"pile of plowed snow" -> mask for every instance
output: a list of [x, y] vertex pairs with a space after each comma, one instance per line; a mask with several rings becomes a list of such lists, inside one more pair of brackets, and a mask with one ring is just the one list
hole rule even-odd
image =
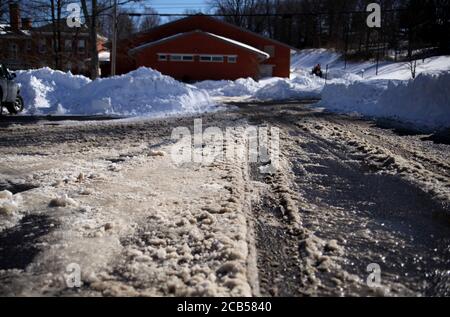
[[311, 75], [307, 73], [293, 75], [292, 79], [280, 78], [269, 78], [256, 81], [251, 78], [239, 79], [235, 81], [205, 81], [194, 84], [197, 88], [207, 90], [210, 95], [216, 97], [245, 97], [249, 99], [262, 100], [260, 101], [271, 100], [283, 100], [302, 99], [319, 98], [325, 81], [322, 79]]
[[[292, 55], [291, 78], [269, 78], [258, 81], [248, 78], [231, 81], [206, 81], [191, 85], [186, 85], [149, 68], [141, 68], [125, 75], [91, 81], [87, 78], [57, 71], [46, 68], [28, 71], [20, 71], [17, 78], [22, 87], [22, 92], [27, 106], [26, 113], [37, 114], [60, 114], [77, 115], [111, 114], [135, 116], [160, 116], [171, 114], [199, 113], [211, 110], [214, 103], [210, 97], [238, 97], [244, 100], [277, 101], [322, 98], [321, 107], [340, 112], [353, 112], [376, 117], [386, 117], [434, 128], [450, 126], [449, 88], [450, 84], [450, 56], [440, 56], [418, 61], [417, 69], [418, 77], [411, 81], [408, 65], [404, 63], [381, 62], [376, 76], [375, 63], [371, 61], [345, 64], [339, 53], [326, 50], [305, 50]], [[328, 64], [327, 81], [310, 74], [312, 66], [321, 63], [324, 70]]]
[[259, 84], [251, 78], [242, 78], [235, 81], [225, 80], [216, 81], [210, 80], [199, 82], [194, 85], [198, 88], [207, 90], [210, 95], [215, 97], [220, 96], [230, 97], [245, 96], [253, 96], [259, 88]]
[[450, 126], [450, 72], [432, 72], [420, 74], [415, 80], [377, 80], [337, 82], [332, 82], [324, 87], [322, 94], [322, 100], [319, 105], [330, 110], [346, 113], [356, 113], [369, 116], [389, 118], [412, 123], [420, 126], [432, 128], [442, 128]]
[[345, 113], [356, 113], [367, 116], [389, 118], [433, 129], [450, 126], [450, 56], [437, 56], [417, 61], [417, 79], [411, 79], [411, 72], [408, 63], [383, 61], [379, 63], [378, 72], [375, 61], [366, 61], [361, 63], [351, 62], [345, 63], [341, 55], [333, 51], [321, 49], [315, 50], [303, 50], [293, 55], [291, 66], [292, 76], [304, 77], [304, 73], [310, 71], [315, 65], [320, 64], [328, 79], [321, 92], [322, 101], [318, 105], [330, 110]]
[[159, 116], [171, 114], [196, 113], [212, 110], [213, 102], [207, 92], [190, 85], [186, 85], [149, 68], [140, 68], [125, 75], [92, 81], [84, 76], [77, 76], [48, 68], [17, 72], [17, 80], [20, 84], [26, 107], [25, 113], [32, 114], [90, 115], [102, 114], [136, 116]]

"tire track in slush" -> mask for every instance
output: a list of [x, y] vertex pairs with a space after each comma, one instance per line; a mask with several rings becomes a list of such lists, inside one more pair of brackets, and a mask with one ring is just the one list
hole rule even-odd
[[[437, 216], [449, 213], [427, 193], [398, 176], [376, 173], [346, 146], [326, 139], [298, 127], [296, 123], [299, 117], [276, 113], [277, 108], [273, 108], [270, 118], [265, 111], [256, 111], [251, 114], [250, 122], [278, 126], [293, 138], [283, 146], [284, 154], [290, 161], [300, 204], [300, 216], [303, 229], [325, 242], [336, 241], [341, 253], [329, 257], [333, 263], [321, 268], [313, 266], [314, 272], [311, 276], [316, 280], [309, 283], [304, 281], [312, 278], [304, 276], [307, 255], [302, 251], [303, 237], [290, 234], [288, 225], [284, 220], [279, 208], [280, 202], [270, 196], [261, 198], [258, 204], [253, 204], [256, 221], [259, 275], [262, 294], [272, 296], [299, 296], [303, 295], [332, 296], [350, 295], [355, 296], [379, 295], [396, 296], [450, 296], [450, 231], [447, 223]], [[366, 280], [369, 274], [366, 267], [374, 262], [381, 267], [381, 288], [375, 289], [368, 287]], [[314, 115], [307, 119], [314, 121]]]

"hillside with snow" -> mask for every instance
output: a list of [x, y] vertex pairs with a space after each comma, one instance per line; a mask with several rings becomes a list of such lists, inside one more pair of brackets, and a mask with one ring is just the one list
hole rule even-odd
[[[380, 79], [407, 80], [411, 79], [411, 73], [408, 62], [396, 62], [380, 61], [379, 65], [378, 76], [376, 73], [376, 61], [356, 62], [348, 62], [346, 66], [342, 55], [333, 51], [322, 49], [307, 49], [292, 55], [291, 66], [291, 72], [294, 74], [307, 70], [311, 70], [316, 64], [321, 64], [325, 73], [327, 65], [329, 69], [328, 79], [338, 78], [345, 74], [352, 74], [360, 77], [363, 79]], [[437, 56], [428, 58], [424, 60], [417, 60], [417, 74], [444, 71], [450, 71], [450, 56]]]

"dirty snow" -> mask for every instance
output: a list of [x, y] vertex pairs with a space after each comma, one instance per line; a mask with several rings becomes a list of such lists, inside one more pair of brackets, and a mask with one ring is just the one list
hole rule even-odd
[[[1, 217], [0, 240], [0, 295], [16, 296], [283, 296], [322, 295], [326, 296], [427, 295], [448, 295], [448, 276], [442, 268], [448, 261], [448, 229], [443, 222], [448, 220], [449, 184], [448, 147], [421, 141], [420, 137], [399, 137], [368, 122], [321, 112], [305, 106], [288, 104], [260, 107], [256, 105], [231, 112], [202, 114], [204, 126], [233, 127], [230, 144], [246, 145], [244, 133], [250, 122], [279, 127], [281, 156], [278, 172], [263, 175], [256, 172], [266, 165], [250, 163], [245, 159], [217, 157], [214, 162], [202, 164], [175, 164], [171, 158], [174, 141], [170, 138], [173, 127], [182, 126], [192, 129], [194, 117], [124, 120], [71, 124], [32, 124], [1, 127], [0, 188], [0, 198], [7, 206], [14, 201], [17, 206], [12, 215]], [[365, 284], [368, 263], [380, 263], [383, 267], [383, 291], [379, 293]], [[67, 288], [65, 278], [69, 264], [80, 265], [82, 289]], [[439, 284], [426, 285], [428, 271]], [[395, 223], [401, 221], [395, 230], [388, 231], [390, 223]], [[381, 217], [370, 218], [370, 210]], [[412, 264], [402, 269], [401, 263]], [[372, 232], [367, 229], [379, 224]]]
[[[0, 159], [0, 179], [7, 183], [12, 177], [28, 183], [35, 182], [40, 186], [20, 193], [23, 199], [18, 206], [10, 207], [19, 200], [8, 191], [0, 192], [0, 240], [5, 248], [0, 255], [0, 294], [24, 296], [70, 294], [77, 291], [68, 289], [64, 278], [68, 264], [75, 263], [81, 267], [84, 295], [127, 296], [252, 296], [251, 270], [246, 265], [250, 258], [246, 217], [249, 195], [244, 177], [245, 162], [216, 160], [213, 164], [174, 164], [170, 154], [172, 141], [163, 146], [175, 125], [192, 126], [192, 119], [167, 118], [159, 121], [133, 121], [99, 122], [95, 124], [53, 126], [49, 135], [48, 127], [41, 125], [11, 127], [13, 134], [27, 132], [44, 137], [23, 147], [17, 143], [29, 141], [24, 139], [11, 146], [3, 146], [4, 154]], [[53, 225], [43, 238], [28, 236], [17, 247], [8, 244], [10, 237], [21, 237], [25, 226], [40, 228], [39, 219], [45, 219]], [[11, 264], [9, 258], [36, 248], [40, 251], [31, 262]], [[242, 130], [246, 123], [242, 121], [236, 124], [238, 129], [232, 136], [243, 145]], [[61, 143], [61, 133], [72, 139]], [[32, 216], [25, 224], [21, 220], [28, 215]], [[21, 166], [11, 175], [12, 166]]]
[[7, 190], [2, 190], [4, 191], [0, 191], [0, 232], [6, 228], [8, 228], [16, 224], [19, 219], [20, 221], [21, 216], [19, 212], [18, 213], [21, 201], [21, 197], [20, 194], [16, 195]]

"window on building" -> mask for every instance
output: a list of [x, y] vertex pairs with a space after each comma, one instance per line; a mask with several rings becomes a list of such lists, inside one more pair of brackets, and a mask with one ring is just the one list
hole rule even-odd
[[64, 48], [66, 52], [71, 52], [72, 50], [72, 40], [68, 39], [66, 39], [64, 43]]
[[17, 59], [18, 51], [18, 45], [15, 43], [11, 43], [9, 47], [10, 51], [10, 57], [14, 59]]
[[78, 52], [82, 54], [86, 53], [85, 52], [86, 46], [86, 41], [84, 40], [78, 40]]
[[170, 60], [173, 61], [178, 61], [178, 62], [182, 61], [186, 62], [190, 62], [194, 61], [194, 55], [189, 55], [177, 54], [173, 54], [171, 55], [170, 56]]
[[42, 53], [46, 53], [47, 49], [47, 44], [45, 39], [40, 39], [39, 42], [39, 52]]
[[268, 45], [264, 46], [264, 52], [268, 53], [271, 56], [269, 57], [274, 57], [275, 55], [275, 47], [272, 45]]
[[222, 56], [212, 56], [212, 62], [224, 62], [224, 57]]
[[167, 61], [168, 59], [166, 54], [158, 54], [158, 61]]
[[200, 61], [203, 62], [220, 62], [218, 63], [224, 62], [224, 56], [212, 55], [201, 55], [200, 57]]
[[183, 61], [187, 61], [190, 62], [194, 61], [194, 56], [192, 55], [183, 55], [182, 58]]
[[212, 56], [208, 56], [202, 55], [200, 57], [200, 61], [203, 62], [211, 62], [212, 60]]
[[182, 56], [180, 55], [170, 55], [170, 60], [173, 61], [180, 61], [182, 60]]
[[237, 56], [228, 56], [227, 61], [228, 59], [228, 63], [236, 63], [237, 61]]

